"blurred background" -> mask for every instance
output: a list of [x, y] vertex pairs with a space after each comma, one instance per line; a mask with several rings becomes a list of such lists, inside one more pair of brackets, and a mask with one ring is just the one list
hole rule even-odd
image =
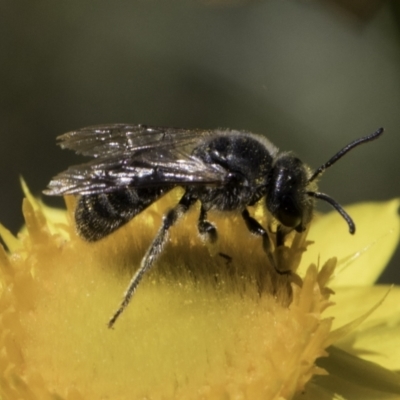
[[[306, 1], [292, 0], [218, 1], [96, 0], [70, 0], [64, 3], [45, 0], [13, 0], [0, 3], [0, 221], [16, 234], [22, 224], [20, 174], [24, 177], [34, 194], [40, 194], [52, 176], [74, 163], [83, 161], [70, 152], [60, 150], [55, 143], [55, 136], [74, 129], [99, 123], [124, 122], [195, 128], [227, 127], [264, 134], [282, 150], [294, 150], [301, 159], [316, 168], [347, 143], [384, 125], [386, 133], [380, 140], [357, 149], [328, 171], [320, 182], [321, 191], [328, 193], [343, 205], [363, 200], [386, 200], [400, 195], [400, 2], [375, 0], [338, 0]], [[389, 268], [381, 278], [382, 282], [400, 282], [400, 256], [398, 251]], [[318, 204], [319, 209], [326, 211], [328, 206]], [[343, 239], [348, 229], [343, 225]]]

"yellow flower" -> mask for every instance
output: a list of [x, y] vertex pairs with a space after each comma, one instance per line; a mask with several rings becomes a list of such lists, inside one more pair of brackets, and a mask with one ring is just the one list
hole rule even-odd
[[[209, 215], [218, 227], [220, 235], [217, 252], [227, 254], [230, 258], [216, 254], [202, 243], [196, 232], [197, 209], [190, 213], [171, 229], [170, 240], [159, 262], [144, 278], [127, 309], [118, 320], [114, 329], [108, 329], [107, 324], [132, 274], [159, 226], [163, 213], [176, 201], [179, 190], [173, 191], [114, 234], [96, 243], [86, 243], [75, 235], [73, 219], [74, 198], [67, 198], [67, 212], [50, 208], [31, 196], [25, 187], [26, 198], [23, 205], [26, 227], [16, 238], [2, 226], [0, 232], [9, 252], [0, 248], [0, 399], [114, 399], [335, 399], [394, 399], [400, 397], [400, 377], [395, 371], [400, 369], [400, 289], [372, 286], [397, 245], [399, 235], [398, 200], [379, 204], [365, 204], [347, 208], [357, 224], [357, 234], [353, 237], [346, 233], [347, 228], [337, 213], [315, 218], [308, 236], [296, 234], [285, 249], [274, 253], [279, 265], [292, 270], [292, 274], [278, 275], [268, 263], [259, 238], [249, 235], [242, 220], [235, 214], [227, 216]], [[258, 220], [268, 223], [262, 210], [256, 207], [253, 211]]]

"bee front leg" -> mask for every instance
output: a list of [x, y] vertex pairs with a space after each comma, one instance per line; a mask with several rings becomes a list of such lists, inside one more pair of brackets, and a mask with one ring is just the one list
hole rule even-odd
[[250, 233], [257, 236], [261, 236], [263, 241], [263, 247], [265, 251], [267, 254], [272, 256], [271, 244], [270, 239], [266, 231], [261, 225], [261, 224], [252, 217], [250, 215], [247, 209], [243, 209], [242, 216]]
[[277, 247], [282, 246], [284, 246], [284, 240], [287, 233], [283, 227], [281, 226], [283, 225], [279, 225], [277, 226], [276, 237], [276, 241]]
[[154, 264], [162, 252], [164, 246], [168, 239], [168, 232], [171, 226], [175, 224], [183, 214], [187, 212], [191, 206], [195, 203], [196, 198], [186, 192], [184, 195], [176, 206], [164, 215], [162, 225], [142, 260], [139, 268], [131, 280], [125, 292], [120, 306], [108, 322], [108, 327], [112, 328], [118, 318], [129, 304], [135, 291], [137, 288], [143, 276]]
[[290, 273], [290, 271], [282, 271], [279, 267], [277, 262], [274, 256], [270, 239], [265, 229], [261, 225], [261, 224], [252, 217], [250, 215], [247, 209], [243, 209], [242, 216], [250, 233], [257, 236], [261, 236], [263, 241], [263, 248], [271, 264], [275, 270], [278, 274], [283, 275]]

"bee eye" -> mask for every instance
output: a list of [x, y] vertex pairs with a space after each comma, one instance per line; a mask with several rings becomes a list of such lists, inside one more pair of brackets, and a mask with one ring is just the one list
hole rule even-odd
[[301, 211], [295, 202], [293, 197], [288, 195], [283, 195], [280, 200], [280, 205], [277, 209], [275, 215], [278, 220], [284, 225], [293, 228], [297, 228], [301, 224], [302, 220], [302, 215]]

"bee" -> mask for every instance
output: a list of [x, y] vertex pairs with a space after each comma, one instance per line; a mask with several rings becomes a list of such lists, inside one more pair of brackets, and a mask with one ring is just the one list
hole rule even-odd
[[164, 215], [161, 226], [142, 260], [139, 268], [131, 280], [120, 305], [107, 324], [111, 328], [129, 303], [143, 276], [154, 264], [162, 252], [168, 238], [168, 230], [197, 202], [201, 203], [197, 226], [199, 234], [210, 243], [216, 242], [218, 237], [217, 228], [206, 218], [209, 210], [228, 211], [239, 211], [250, 233], [261, 237], [266, 254], [271, 254], [271, 246], [268, 234], [261, 224], [249, 214], [247, 207], [254, 205], [262, 199], [267, 209], [277, 222], [276, 242], [278, 247], [283, 245], [285, 236], [291, 231], [303, 232], [312, 219], [315, 198], [327, 202], [344, 218], [351, 234], [355, 233], [355, 224], [340, 204], [326, 194], [317, 191], [316, 179], [328, 168], [355, 147], [380, 137], [383, 132], [383, 127], [372, 134], [353, 141], [339, 151], [325, 163], [313, 171], [291, 152], [281, 152], [263, 136], [235, 130], [204, 130], [156, 127], [141, 125], [113, 124], [93, 126], [66, 133], [58, 137], [60, 147], [95, 159], [84, 164], [72, 166], [52, 179], [44, 193], [48, 195], [79, 195], [75, 212], [77, 233], [85, 240], [91, 242], [100, 240], [120, 228], [162, 196], [177, 186], [184, 187], [184, 193], [177, 204]]

